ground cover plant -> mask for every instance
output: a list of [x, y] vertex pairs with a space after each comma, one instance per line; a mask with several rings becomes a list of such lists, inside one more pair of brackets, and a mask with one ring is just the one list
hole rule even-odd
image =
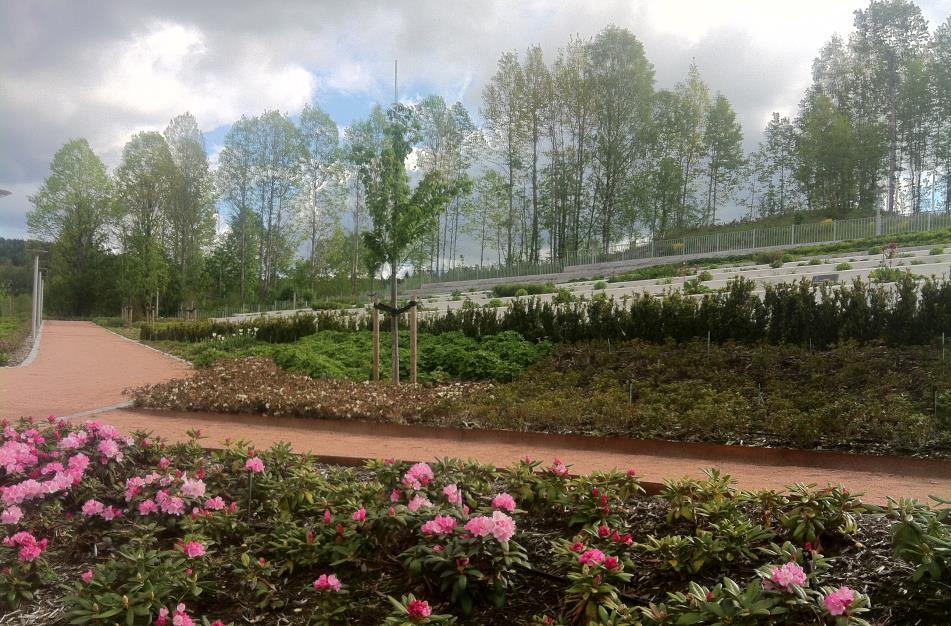
[[565, 462], [524, 460], [503, 471], [455, 458], [431, 462], [371, 461], [361, 468], [332, 467], [292, 453], [286, 444], [258, 451], [247, 442], [230, 441], [219, 450], [203, 450], [198, 431], [187, 442], [170, 445], [143, 432], [127, 437], [98, 422], [76, 425], [54, 419], [5, 423], [0, 446], [0, 603], [6, 619], [45, 624], [214, 625], [249, 623], [314, 624], [543, 624], [635, 625], [713, 623], [752, 624], [939, 624], [949, 619], [948, 507], [901, 500], [879, 508], [840, 488], [793, 485], [781, 492], [738, 491], [729, 478], [711, 469], [706, 479], [671, 480], [657, 496], [646, 496], [633, 469], [573, 476]]
[[[306, 379], [289, 374], [263, 359], [224, 360], [185, 379], [174, 380], [132, 392], [137, 403], [147, 407], [392, 421], [475, 428], [636, 437], [640, 438], [825, 449], [951, 458], [951, 365], [943, 360], [941, 346], [895, 346], [847, 343], [825, 351], [811, 350], [808, 346], [694, 342], [672, 343], [591, 341], [559, 345], [512, 383], [485, 385], [456, 384], [453, 399], [442, 396], [441, 387], [406, 388], [406, 398], [420, 398], [421, 406], [411, 402], [390, 415], [387, 408], [397, 393], [383, 386]], [[330, 393], [339, 406], [317, 407], [311, 395]]]
[[[223, 358], [258, 356], [271, 358], [284, 369], [318, 378], [346, 378], [358, 381], [369, 380], [372, 368], [372, 333], [368, 331], [347, 331], [325, 330], [303, 337], [292, 343], [274, 344], [257, 340], [252, 329], [245, 333], [240, 329], [229, 335], [223, 335], [199, 342], [152, 342], [155, 346], [188, 360], [198, 367], [207, 367]], [[475, 339], [456, 330], [436, 335], [421, 332], [418, 336], [418, 378], [420, 382], [446, 382], [452, 380], [479, 380], [510, 381], [516, 379], [527, 367], [551, 351], [551, 343], [529, 341], [511, 330]], [[402, 379], [408, 377], [410, 356], [408, 331], [403, 331], [400, 340], [400, 366]], [[381, 359], [381, 378], [388, 378], [390, 365], [387, 359]], [[381, 332], [381, 345], [388, 345], [389, 333]]]

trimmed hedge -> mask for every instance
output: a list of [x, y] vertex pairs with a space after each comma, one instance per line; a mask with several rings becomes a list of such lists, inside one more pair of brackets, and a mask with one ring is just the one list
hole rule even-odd
[[419, 330], [433, 334], [458, 330], [473, 338], [514, 330], [531, 341], [547, 340], [555, 343], [597, 339], [640, 339], [654, 342], [706, 339], [717, 341], [795, 343], [822, 348], [846, 341], [868, 342], [881, 339], [893, 344], [922, 344], [951, 331], [951, 283], [946, 279], [924, 279], [920, 284], [910, 273], [902, 272], [894, 285], [868, 284], [859, 279], [835, 289], [823, 284], [815, 286], [805, 280], [766, 286], [763, 299], [753, 293], [757, 283], [739, 276], [729, 282], [725, 289], [696, 298], [675, 291], [664, 295], [636, 294], [621, 302], [603, 298], [558, 305], [533, 299], [510, 302], [504, 312], [468, 307], [421, 321]]

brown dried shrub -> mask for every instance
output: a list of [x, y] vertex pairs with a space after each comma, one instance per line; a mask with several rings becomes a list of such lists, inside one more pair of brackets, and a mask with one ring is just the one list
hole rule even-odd
[[251, 357], [242, 359], [228, 359], [220, 361], [208, 368], [196, 371], [192, 376], [126, 391], [134, 398], [135, 406], [181, 410], [295, 416], [329, 419], [382, 421], [400, 423], [442, 423], [450, 401], [463, 401], [471, 395], [486, 391], [491, 385], [479, 383], [458, 383], [434, 386], [412, 385], [393, 386], [387, 383], [357, 382], [340, 379], [315, 379], [285, 371], [268, 358]]

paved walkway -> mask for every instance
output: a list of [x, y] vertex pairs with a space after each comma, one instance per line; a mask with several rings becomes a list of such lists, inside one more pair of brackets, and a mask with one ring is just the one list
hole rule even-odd
[[[186, 440], [185, 430], [200, 427], [209, 446], [218, 446], [225, 438], [249, 440], [263, 449], [279, 441], [290, 442], [296, 451], [313, 453], [330, 459], [388, 457], [422, 461], [447, 456], [470, 458], [502, 466], [527, 456], [549, 463], [555, 456], [572, 465], [575, 472], [583, 473], [598, 469], [634, 467], [644, 480], [657, 483], [682, 476], [702, 477], [702, 468], [716, 466], [737, 478], [742, 488], [779, 488], [794, 482], [844, 484], [852, 490], [867, 493], [867, 500], [881, 502], [889, 495], [925, 499], [931, 494], [951, 497], [951, 462], [783, 450], [766, 450], [742, 447], [548, 435], [533, 433], [506, 433], [306, 419], [118, 409], [89, 413], [125, 431], [146, 430], [175, 441]], [[179, 361], [88, 323], [47, 322], [38, 357], [28, 368], [0, 369], [0, 416], [35, 415], [70, 415], [127, 401], [122, 389], [187, 374], [190, 369]]]
[[46, 321], [41, 335], [39, 351], [32, 363], [24, 367], [0, 368], [0, 416], [11, 418], [30, 415], [42, 418], [52, 414], [63, 416], [129, 401], [122, 393], [124, 389], [187, 375], [192, 369], [185, 363], [106, 330], [90, 322]]

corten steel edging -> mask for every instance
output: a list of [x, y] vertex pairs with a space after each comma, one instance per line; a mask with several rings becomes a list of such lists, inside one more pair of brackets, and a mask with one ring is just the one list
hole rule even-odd
[[[359, 435], [411, 438], [423, 437], [463, 443], [508, 444], [607, 452], [647, 456], [690, 459], [695, 462], [709, 462], [711, 466], [727, 461], [776, 466], [794, 465], [828, 469], [871, 472], [898, 472], [904, 475], [934, 478], [951, 478], [951, 461], [947, 460], [783, 448], [771, 448], [705, 443], [664, 441], [614, 437], [556, 434], [526, 431], [515, 431], [410, 425], [349, 420], [330, 420], [313, 418], [203, 412], [193, 412], [196, 418], [221, 422], [233, 422], [264, 427], [270, 425], [316, 431], [336, 432]], [[181, 412], [138, 408], [130, 410], [144, 415], [181, 414]]]

